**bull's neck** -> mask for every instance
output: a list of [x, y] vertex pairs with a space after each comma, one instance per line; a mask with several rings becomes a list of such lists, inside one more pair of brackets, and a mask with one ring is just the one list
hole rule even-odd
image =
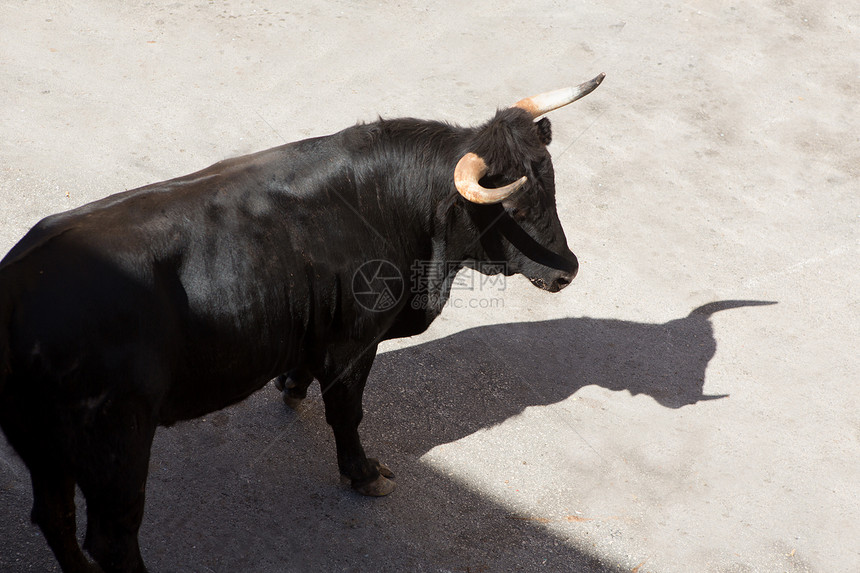
[[413, 284], [421, 285], [419, 294], [427, 304], [427, 315], [436, 316], [448, 300], [454, 279], [459, 270], [463, 268], [463, 261], [473, 258], [470, 247], [475, 243], [469, 223], [453, 185], [453, 170], [457, 160], [451, 160], [451, 164], [427, 171], [429, 175], [436, 175], [435, 180], [430, 177], [419, 187], [413, 190], [414, 193], [423, 193], [423, 205], [412, 213], [421, 224], [412, 228], [420, 230], [415, 237], [417, 249], [413, 271], [420, 276], [413, 276]]
[[473, 227], [461, 204], [454, 185], [454, 170], [460, 157], [468, 151], [473, 130], [429, 122], [407, 120], [403, 122], [381, 122], [378, 127], [392, 136], [395, 128], [402, 130], [392, 139], [382, 139], [380, 147], [376, 147], [374, 172], [385, 174], [385, 183], [381, 185], [387, 203], [385, 211], [398, 218], [392, 238], [399, 245], [410, 245], [410, 262], [422, 275], [412, 282], [421, 286], [419, 296], [430, 301], [428, 312], [438, 313], [448, 298], [454, 277], [463, 266], [463, 261], [474, 258], [477, 241]]

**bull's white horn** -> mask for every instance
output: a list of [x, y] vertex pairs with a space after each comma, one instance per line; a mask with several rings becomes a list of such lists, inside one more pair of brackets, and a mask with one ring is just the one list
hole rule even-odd
[[513, 107], [517, 107], [528, 111], [535, 119], [549, 112], [571, 103], [587, 95], [597, 88], [605, 77], [603, 72], [596, 77], [575, 87], [570, 87], [544, 93], [520, 100]]
[[454, 173], [455, 185], [459, 193], [468, 201], [479, 204], [492, 204], [501, 202], [520, 188], [528, 179], [524, 176], [510, 184], [499, 188], [489, 189], [481, 186], [478, 181], [487, 173], [488, 168], [484, 160], [476, 154], [471, 152], [466, 154], [459, 160]]

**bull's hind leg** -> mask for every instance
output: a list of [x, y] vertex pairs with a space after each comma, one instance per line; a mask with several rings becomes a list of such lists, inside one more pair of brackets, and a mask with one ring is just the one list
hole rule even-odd
[[341, 362], [329, 356], [326, 365], [326, 372], [320, 377], [327, 421], [332, 428], [334, 433], [337, 451], [338, 464], [341, 474], [351, 480], [352, 487], [364, 495], [381, 496], [389, 494], [395, 487], [395, 483], [389, 479], [394, 477], [389, 469], [375, 459], [368, 459], [361, 444], [358, 432], [358, 427], [363, 416], [362, 403], [363, 390], [375, 356], [375, 347], [358, 357]]
[[313, 380], [313, 375], [306, 367], [300, 367], [292, 370], [285, 374], [278, 376], [275, 380], [275, 385], [277, 389], [283, 392], [283, 397], [284, 403], [292, 409], [296, 409], [307, 396], [307, 390]]
[[56, 436], [67, 433], [67, 428], [60, 426], [56, 413], [43, 405], [35, 398], [12, 391], [0, 400], [0, 416], [6, 436], [30, 471], [33, 495], [32, 522], [39, 527], [64, 572], [90, 572], [98, 570], [86, 557], [78, 544], [76, 534], [75, 481], [70, 468], [63, 463], [64, 455]]
[[31, 520], [40, 527], [48, 544], [54, 553], [64, 573], [75, 573], [80, 572], [91, 573], [99, 570], [86, 558], [78, 543], [76, 536], [76, 512], [74, 499], [75, 481], [63, 468], [33, 462], [30, 467], [34, 501]]
[[151, 445], [155, 430], [148, 406], [134, 401], [117, 399], [103, 414], [100, 421], [89, 436], [90, 463], [77, 469], [78, 482], [87, 500], [87, 529], [84, 547], [106, 573], [121, 572], [146, 572], [140, 552], [138, 534], [144, 511], [145, 489]]

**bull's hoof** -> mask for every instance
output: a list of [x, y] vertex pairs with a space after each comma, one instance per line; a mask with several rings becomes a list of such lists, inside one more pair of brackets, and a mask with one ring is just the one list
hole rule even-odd
[[390, 494], [395, 488], [397, 484], [383, 475], [380, 475], [378, 478], [366, 484], [359, 486], [354, 486], [354, 489], [360, 493], [367, 496], [381, 497]]
[[393, 472], [384, 464], [373, 458], [369, 458], [368, 462], [376, 467], [380, 475], [374, 480], [368, 483], [358, 485], [354, 484], [353, 488], [360, 493], [364, 495], [378, 497], [384, 496], [389, 494], [395, 489], [396, 485], [390, 478], [394, 478]]
[[286, 406], [295, 411], [300, 406], [303, 401], [303, 398], [297, 398], [290, 395], [288, 390], [283, 393], [283, 400]]
[[287, 376], [282, 374], [276, 377], [273, 382], [277, 390], [283, 392], [286, 384]]
[[[275, 387], [283, 393], [282, 398], [287, 407], [291, 409], [296, 410], [307, 395], [307, 390], [312, 378], [310, 374], [300, 370], [295, 370], [288, 373], [279, 375], [274, 381]], [[296, 379], [297, 376], [301, 378]]]
[[293, 378], [290, 374], [283, 374], [276, 377], [273, 381], [276, 388], [282, 392], [282, 398], [285, 404], [291, 409], [296, 410], [307, 395], [307, 386], [300, 386]]
[[390, 468], [376, 459], [374, 458], [369, 458], [368, 461], [376, 466], [378, 470], [381, 475], [387, 478], [394, 478], [394, 475]]

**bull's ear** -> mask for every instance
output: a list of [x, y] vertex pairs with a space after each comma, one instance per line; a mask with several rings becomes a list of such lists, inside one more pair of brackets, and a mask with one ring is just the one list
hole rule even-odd
[[552, 136], [550, 120], [547, 118], [543, 118], [535, 123], [539, 139], [544, 146], [548, 146], [551, 142]]

